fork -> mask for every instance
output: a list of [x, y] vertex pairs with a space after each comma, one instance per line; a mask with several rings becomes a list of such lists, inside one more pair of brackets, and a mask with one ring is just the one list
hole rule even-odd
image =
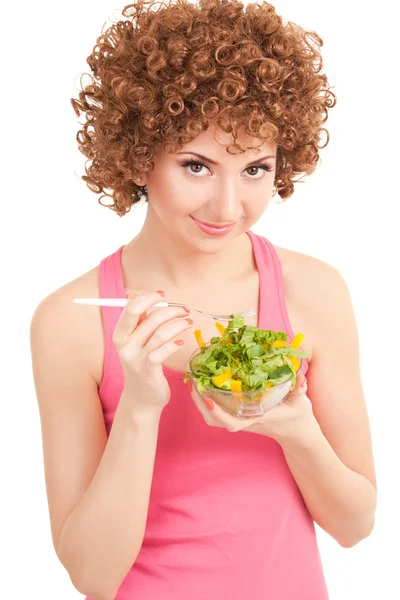
[[[74, 298], [72, 302], [79, 304], [101, 306], [124, 307], [131, 300], [122, 298]], [[170, 306], [176, 306], [189, 308], [217, 321], [228, 321], [232, 320], [232, 315], [212, 315], [190, 305], [186, 305], [184, 304], [161, 301], [154, 304], [151, 308], [162, 308]], [[255, 310], [250, 309], [240, 313], [236, 313], [246, 318], [256, 314]]]

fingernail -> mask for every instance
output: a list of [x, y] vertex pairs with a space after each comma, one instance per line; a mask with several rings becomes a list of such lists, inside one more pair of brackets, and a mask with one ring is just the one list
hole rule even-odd
[[303, 383], [302, 383], [300, 387], [306, 387], [307, 383], [307, 382], [306, 378]]
[[214, 405], [213, 401], [209, 398], [204, 398], [204, 401], [209, 410], [213, 410], [214, 409]]
[[165, 291], [161, 290], [157, 290], [157, 294], [158, 292], [161, 296], [165, 297], [166, 293]]

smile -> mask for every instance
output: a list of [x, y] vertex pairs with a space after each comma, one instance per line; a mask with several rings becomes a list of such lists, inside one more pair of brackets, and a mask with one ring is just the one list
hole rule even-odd
[[237, 223], [236, 222], [230, 225], [220, 227], [220, 226], [216, 227], [198, 220], [193, 217], [191, 217], [195, 222], [201, 230], [210, 235], [216, 236], [220, 236], [225, 235], [233, 230]]

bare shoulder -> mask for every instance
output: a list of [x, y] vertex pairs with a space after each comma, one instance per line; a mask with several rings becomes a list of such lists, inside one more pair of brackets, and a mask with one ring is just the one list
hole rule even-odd
[[338, 294], [346, 285], [342, 276], [334, 266], [316, 257], [303, 253], [274, 245], [280, 261], [282, 268], [287, 306], [293, 329], [304, 332], [310, 343], [310, 363], [313, 358], [323, 331], [322, 322], [326, 316], [323, 309], [327, 304], [327, 299]]
[[287, 267], [293, 269], [292, 275], [294, 275], [294, 269], [302, 279], [308, 276], [312, 277], [324, 273], [339, 273], [337, 269], [331, 264], [311, 255], [274, 245], [274, 247], [282, 263], [283, 267]]
[[332, 291], [332, 287], [339, 288], [345, 283], [343, 277], [335, 266], [316, 257], [289, 249], [277, 246], [274, 246], [281, 262], [285, 282], [296, 295], [296, 299], [313, 310], [318, 307], [320, 300], [319, 294], [324, 295]]
[[37, 323], [46, 321], [48, 327], [53, 327], [66, 333], [70, 339], [75, 341], [76, 347], [79, 351], [83, 359], [87, 361], [87, 368], [97, 382], [96, 372], [98, 361], [93, 354], [94, 340], [98, 341], [99, 334], [102, 330], [100, 307], [78, 305], [71, 300], [76, 297], [99, 297], [98, 278], [98, 266], [55, 289], [36, 306], [32, 317], [31, 328]]
[[316, 349], [325, 347], [331, 338], [332, 330], [339, 331], [347, 331], [347, 340], [351, 334], [355, 341], [358, 335], [350, 290], [345, 278], [335, 266], [315, 257], [283, 248], [275, 247], [281, 258], [283, 270], [286, 271], [285, 282], [292, 290], [296, 302], [307, 310], [306, 313], [314, 325], [313, 330]]
[[49, 310], [53, 307], [59, 310], [60, 308], [63, 312], [62, 318], [72, 319], [68, 324], [73, 326], [77, 319], [83, 321], [87, 315], [84, 315], [82, 310], [76, 310], [79, 306], [72, 302], [73, 298], [88, 294], [98, 296], [97, 267], [64, 284], [47, 295], [36, 307], [34, 312], [34, 316]]

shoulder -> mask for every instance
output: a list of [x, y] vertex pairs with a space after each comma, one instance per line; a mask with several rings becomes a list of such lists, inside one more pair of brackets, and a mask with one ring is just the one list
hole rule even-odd
[[313, 308], [317, 306], [322, 297], [329, 296], [333, 289], [340, 292], [346, 285], [345, 279], [335, 266], [316, 257], [310, 255], [274, 245], [282, 266], [283, 275], [286, 282], [296, 287], [297, 292], [300, 298], [308, 305]]
[[308, 275], [313, 276], [325, 273], [329, 275], [329, 273], [340, 273], [333, 265], [318, 258], [307, 254], [274, 245], [276, 251], [283, 264], [282, 266], [287, 265], [294, 268], [302, 270], [302, 275]]
[[53, 346], [57, 344], [60, 349], [64, 342], [69, 349], [78, 352], [83, 359], [88, 361], [88, 368], [92, 371], [92, 367], [89, 363], [91, 355], [91, 339], [98, 326], [100, 317], [99, 307], [90, 307], [93, 310], [84, 310], [90, 308], [73, 303], [73, 297], [95, 297], [99, 295], [97, 279], [98, 267], [93, 269], [66, 283], [49, 293], [35, 308], [31, 318], [30, 329], [31, 343], [38, 347], [49, 344]]
[[61, 308], [65, 310], [71, 308], [78, 306], [72, 302], [73, 298], [81, 296], [87, 293], [98, 296], [98, 289], [97, 278], [98, 268], [96, 267], [59, 287], [51, 292], [42, 300], [39, 303], [34, 310], [33, 317], [51, 312]]
[[301, 315], [301, 322], [304, 322], [304, 328], [312, 338], [313, 355], [320, 345], [325, 331], [325, 325], [327, 321], [332, 322], [341, 318], [341, 313], [349, 314], [351, 310], [351, 301], [348, 286], [343, 276], [335, 266], [316, 257], [310, 255], [274, 245], [281, 263], [286, 296], [291, 309], [294, 315]]

